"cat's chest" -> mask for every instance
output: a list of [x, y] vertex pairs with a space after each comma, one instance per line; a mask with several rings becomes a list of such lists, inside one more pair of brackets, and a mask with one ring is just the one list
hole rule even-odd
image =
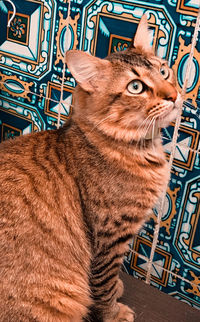
[[91, 233], [93, 251], [95, 255], [105, 250], [116, 241], [119, 240], [122, 247], [121, 252], [124, 253], [126, 243], [140, 228], [146, 219], [151, 210], [157, 201], [168, 181], [168, 171], [167, 162], [158, 167], [145, 169], [140, 173], [136, 171], [131, 172], [113, 165], [108, 167], [104, 166], [93, 168], [84, 176], [85, 179], [82, 185], [82, 195], [84, 208], [83, 211], [86, 223]]
[[125, 170], [114, 167], [106, 168], [95, 174], [90, 174], [88, 186], [86, 182], [87, 196], [87, 205], [93, 213], [115, 214], [115, 215], [128, 212], [135, 211], [139, 209], [145, 212], [147, 209], [152, 208], [161, 194], [168, 181], [168, 168], [167, 163], [154, 169], [143, 169], [142, 173], [138, 173], [138, 171], [129, 172]]

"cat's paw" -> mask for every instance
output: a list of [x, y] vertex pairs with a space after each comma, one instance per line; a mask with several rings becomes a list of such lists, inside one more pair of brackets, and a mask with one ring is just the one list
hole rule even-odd
[[134, 320], [135, 314], [133, 310], [128, 307], [128, 306], [121, 303], [118, 303], [118, 304], [120, 308], [120, 309], [117, 316], [116, 317], [112, 322], [134, 322]]
[[117, 316], [116, 314], [114, 318], [108, 318], [103, 321], [105, 322], [134, 322], [135, 315], [134, 311], [129, 308], [128, 306], [121, 303], [117, 303], [118, 305], [118, 311]]

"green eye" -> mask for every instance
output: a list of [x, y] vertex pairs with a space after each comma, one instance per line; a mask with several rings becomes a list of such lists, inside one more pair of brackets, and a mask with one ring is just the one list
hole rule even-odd
[[138, 80], [135, 80], [129, 83], [127, 88], [130, 93], [133, 94], [138, 94], [142, 93], [142, 92], [144, 89], [143, 83], [142, 82]]
[[163, 66], [160, 68], [160, 74], [164, 77], [162, 78], [167, 79], [169, 76], [169, 69], [168, 71], [167, 67]]

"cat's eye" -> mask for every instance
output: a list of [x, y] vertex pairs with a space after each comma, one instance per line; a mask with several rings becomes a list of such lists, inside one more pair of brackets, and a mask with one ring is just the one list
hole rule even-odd
[[169, 71], [167, 67], [163, 66], [160, 68], [160, 74], [164, 77], [162, 78], [167, 79], [169, 76]]
[[133, 94], [139, 94], [143, 92], [144, 88], [143, 83], [139, 80], [135, 80], [129, 83], [127, 88], [130, 93]]

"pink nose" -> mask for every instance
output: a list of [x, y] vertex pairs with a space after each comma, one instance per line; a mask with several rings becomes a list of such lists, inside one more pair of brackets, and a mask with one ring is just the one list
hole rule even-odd
[[174, 102], [176, 101], [177, 97], [178, 94], [176, 89], [173, 85], [166, 81], [165, 82], [159, 83], [157, 86], [157, 96], [165, 100], [171, 101]]
[[166, 98], [164, 99], [169, 100], [171, 100], [169, 101], [175, 102], [177, 98], [177, 92], [175, 89], [174, 91], [167, 93], [166, 94]]

